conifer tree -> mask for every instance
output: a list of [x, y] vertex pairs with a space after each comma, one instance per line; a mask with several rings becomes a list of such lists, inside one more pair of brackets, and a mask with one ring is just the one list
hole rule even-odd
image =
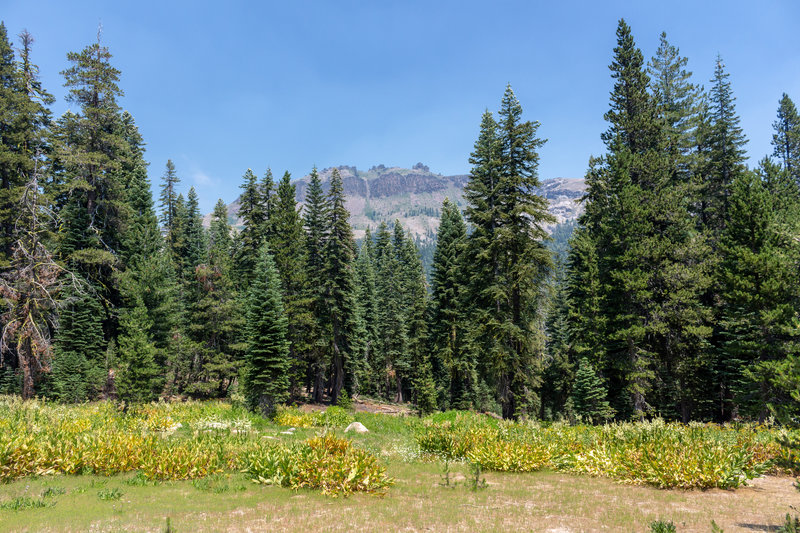
[[[39, 277], [42, 290], [46, 279], [39, 271], [48, 269], [52, 261], [51, 252], [42, 242], [50, 239], [48, 231], [51, 221], [40, 219], [44, 226], [32, 227], [27, 218], [28, 206], [32, 200], [37, 209], [46, 209], [53, 200], [39, 191], [32, 197], [29, 185], [35, 181], [37, 189], [44, 186], [37, 174], [44, 174], [44, 155], [48, 148], [45, 138], [46, 129], [50, 121], [50, 113], [47, 107], [54, 100], [42, 87], [38, 77], [38, 69], [31, 59], [32, 36], [25, 30], [20, 35], [20, 61], [16, 62], [4, 23], [0, 22], [0, 131], [0, 278], [10, 283], [6, 287], [11, 293], [4, 297], [11, 313], [2, 327], [8, 337], [22, 338], [43, 335], [48, 341], [28, 346], [24, 342], [20, 345], [26, 353], [19, 353], [16, 342], [9, 342], [6, 349], [0, 349], [0, 371], [11, 380], [6, 384], [16, 393], [17, 380], [13, 376], [16, 368], [22, 376], [22, 392], [25, 397], [32, 395], [40, 374], [36, 360], [42, 355], [43, 369], [47, 369], [51, 348], [49, 340], [50, 329], [39, 321], [53, 310], [53, 306], [45, 306], [28, 314], [22, 312], [27, 306], [25, 302], [38, 302], [36, 285], [27, 285], [28, 291], [16, 285]], [[10, 316], [23, 313], [24, 320], [15, 327]], [[31, 242], [38, 242], [39, 249], [30, 249]]]
[[725, 226], [727, 219], [728, 198], [732, 182], [745, 171], [745, 153], [743, 148], [747, 141], [740, 126], [740, 121], [735, 109], [735, 98], [732, 92], [729, 75], [725, 70], [722, 59], [718, 56], [710, 94], [708, 123], [703, 141], [707, 157], [707, 165], [703, 171], [704, 182], [701, 218], [704, 227], [710, 231], [715, 243], [716, 236]]
[[331, 399], [335, 404], [342, 393], [350, 395], [353, 391], [353, 379], [357, 362], [356, 355], [359, 351], [359, 311], [356, 299], [354, 272], [353, 268], [355, 243], [349, 221], [349, 214], [344, 205], [345, 198], [342, 180], [338, 169], [334, 169], [331, 178], [328, 202], [330, 206], [328, 226], [328, 238], [325, 244], [324, 255], [326, 274], [325, 295], [327, 320], [330, 325], [333, 374]]
[[306, 196], [303, 220], [306, 233], [305, 242], [306, 269], [308, 282], [307, 286], [310, 309], [313, 317], [311, 337], [312, 343], [309, 350], [313, 392], [313, 401], [319, 402], [323, 401], [325, 375], [329, 362], [328, 358], [329, 335], [325, 318], [326, 310], [325, 294], [326, 276], [325, 248], [328, 237], [328, 224], [330, 205], [323, 192], [320, 178], [315, 167], [311, 173], [311, 177]]
[[[696, 225], [690, 214], [691, 195], [686, 174], [693, 168], [683, 152], [690, 143], [675, 128], [677, 115], [670, 113], [666, 101], [654, 99], [649, 92], [649, 78], [643, 69], [643, 58], [625, 22], [620, 20], [611, 71], [615, 81], [610, 110], [605, 115], [610, 127], [602, 136], [609, 152], [603, 157], [591, 160], [587, 180], [586, 209], [573, 240], [569, 260], [568, 284], [572, 345], [576, 360], [587, 354], [609, 379], [611, 401], [620, 415], [642, 416], [651, 409], [675, 412], [674, 398], [678, 397], [683, 418], [691, 412], [692, 386], [681, 378], [697, 375], [698, 353], [710, 334], [708, 310], [700, 302], [710, 283], [705, 259], [708, 253], [704, 237], [695, 230]], [[665, 385], [654, 387], [659, 380]]]
[[763, 419], [767, 415], [766, 406], [790, 400], [789, 396], [777, 394], [770, 383], [771, 374], [786, 358], [800, 354], [800, 321], [797, 316], [796, 307], [800, 294], [797, 282], [798, 246], [781, 228], [781, 211], [775, 209], [773, 201], [761, 180], [752, 172], [746, 172], [734, 180], [729, 201], [729, 220], [719, 242], [723, 257], [718, 276], [722, 296], [720, 373], [722, 390], [719, 416], [723, 419], [742, 414], [756, 415]]
[[407, 325], [403, 315], [402, 298], [400, 292], [400, 267], [388, 227], [383, 221], [378, 228], [375, 247], [376, 269], [377, 315], [376, 319], [377, 341], [373, 366], [376, 383], [380, 384], [379, 388], [384, 398], [402, 401], [402, 373], [397, 370], [397, 361], [402, 366], [407, 351]]
[[295, 197], [296, 187], [291, 182], [291, 175], [285, 172], [278, 186], [276, 202], [270, 218], [273, 230], [270, 245], [281, 282], [282, 294], [285, 312], [288, 322], [288, 338], [290, 342], [290, 358], [291, 364], [289, 372], [292, 394], [297, 396], [307, 373], [307, 363], [305, 357], [309, 349], [313, 320], [310, 310], [305, 263], [305, 254], [303, 222], [298, 209]]
[[431, 273], [431, 298], [430, 339], [432, 367], [440, 397], [439, 402], [441, 406], [468, 409], [473, 406], [474, 388], [477, 382], [476, 367], [473, 353], [465, 348], [465, 321], [469, 313], [464, 298], [464, 274], [470, 266], [461, 264], [467, 232], [465, 223], [457, 206], [446, 198], [443, 203]]
[[689, 185], [696, 162], [691, 156], [697, 147], [697, 137], [696, 132], [699, 122], [699, 108], [701, 97], [701, 90], [690, 81], [692, 73], [686, 70], [688, 59], [680, 55], [679, 49], [668, 42], [665, 32], [660, 35], [660, 44], [655, 56], [651, 60], [648, 66], [648, 72], [652, 81], [651, 85], [656, 104], [659, 108], [666, 139], [666, 149], [670, 155], [671, 165], [675, 181]]
[[284, 313], [281, 295], [280, 279], [268, 246], [262, 247], [253, 283], [250, 287], [247, 303], [247, 314], [246, 343], [244, 375], [244, 393], [250, 408], [268, 416], [274, 414], [276, 407], [288, 398], [289, 382], [289, 342], [287, 338], [287, 320]]
[[773, 124], [774, 133], [772, 143], [774, 149], [773, 156], [782, 162], [783, 168], [800, 188], [800, 116], [793, 101], [784, 93], [780, 101], [776, 120]]
[[260, 208], [262, 216], [262, 222], [260, 230], [262, 237], [268, 240], [273, 238], [275, 230], [273, 226], [273, 215], [279, 200], [276, 186], [271, 169], [268, 167], [259, 185], [258, 191], [260, 195], [261, 204]]
[[542, 244], [547, 235], [542, 225], [555, 220], [547, 212], [547, 201], [534, 192], [540, 183], [537, 176], [538, 158], [537, 149], [545, 142], [536, 137], [538, 122], [521, 121], [522, 109], [512, 89], [508, 85], [501, 104], [498, 123], [487, 112], [482, 120], [481, 131], [470, 161], [474, 165], [464, 194], [468, 204], [466, 213], [474, 229], [468, 240], [469, 260], [475, 267], [470, 280], [470, 291], [475, 302], [472, 327], [474, 349], [485, 352], [486, 367], [496, 389], [505, 419], [540, 410], [534, 391], [538, 385], [537, 353], [533, 343], [532, 325], [538, 312], [538, 292], [551, 265], [550, 253]]
[[428, 299], [427, 284], [418, 248], [411, 235], [407, 234], [402, 245], [401, 262], [404, 272], [404, 281], [402, 290], [406, 295], [406, 321], [408, 325], [408, 356], [410, 380], [409, 386], [411, 399], [421, 413], [430, 413], [437, 408], [436, 388], [427, 344], [428, 338], [428, 325], [427, 321]]
[[186, 210], [185, 237], [185, 242], [186, 248], [184, 254], [186, 261], [186, 266], [192, 270], [206, 259], [207, 239], [199, 207], [199, 199], [193, 186], [191, 187], [187, 195]]
[[266, 222], [262, 193], [255, 174], [249, 168], [243, 177], [244, 182], [241, 186], [243, 191], [239, 199], [240, 206], [239, 211], [239, 216], [242, 220], [243, 226], [237, 237], [235, 264], [237, 286], [246, 289], [250, 284], [258, 258], [260, 248], [263, 244], [265, 239], [264, 230]]
[[365, 335], [363, 342], [363, 352], [358, 377], [361, 392], [365, 392], [369, 394], [374, 394], [378, 392], [374, 369], [376, 353], [378, 344], [377, 329], [377, 283], [371, 230], [367, 228], [355, 262], [355, 267], [357, 299], [360, 309]]
[[614, 416], [614, 411], [609, 405], [605, 388], [601, 379], [586, 358], [581, 358], [576, 374], [572, 394], [572, 400], [575, 412], [590, 423], [598, 423], [602, 421], [606, 421]]
[[[80, 305], [97, 313], [101, 309], [102, 330], [81, 327], [83, 320], [62, 320], [58, 339], [71, 339], [65, 342], [72, 347], [65, 351], [87, 348], [92, 349], [74, 355], [86, 359], [90, 374], [97, 375], [108, 373], [108, 361], [104, 357], [108, 343], [112, 338], [117, 327], [114, 309], [121, 303], [115, 273], [119, 267], [118, 255], [125, 240], [125, 216], [127, 209], [124, 167], [130, 156], [130, 146], [126, 139], [117, 99], [123, 94], [117, 83], [121, 72], [110, 65], [111, 54], [99, 39], [78, 53], [72, 52], [67, 56], [72, 66], [62, 72], [69, 92], [67, 100], [77, 106], [79, 112], [63, 114], [56, 128], [55, 165], [59, 169], [68, 201], [62, 210], [63, 226], [60, 249], [69, 269], [89, 281], [91, 288], [79, 296], [83, 301]], [[100, 392], [94, 387], [106, 380], [95, 377], [87, 380], [93, 382], [93, 393]], [[75, 309], [76, 317], [85, 313], [83, 309]]]
[[190, 382], [185, 391], [197, 396], [224, 396], [236, 377], [241, 362], [243, 317], [231, 275], [231, 254], [233, 242], [225, 204], [220, 198], [215, 207], [209, 233], [210, 246], [207, 263], [198, 266], [195, 272], [195, 287], [197, 291], [197, 299], [194, 305], [189, 330], [192, 338], [198, 346], [192, 362]]
[[163, 386], [163, 375], [156, 362], [156, 347], [150, 338], [149, 332], [152, 328], [147, 309], [141, 301], [131, 308], [126, 309], [120, 322], [121, 332], [119, 338], [117, 355], [118, 363], [118, 370], [115, 376], [115, 385], [117, 390], [118, 398], [129, 403], [143, 403], [153, 401]]
[[[129, 157], [122, 164], [122, 176], [124, 180], [127, 206], [125, 235], [121, 245], [121, 253], [125, 269], [117, 274], [122, 304], [128, 316], [128, 324], [146, 325], [148, 329], [143, 332], [135, 332], [153, 345], [155, 366], [164, 367], [172, 335], [182, 310], [179, 306], [175, 274], [158, 225], [144, 159], [144, 144], [132, 116], [127, 112], [122, 113], [122, 131], [129, 148]], [[146, 318], [138, 317], [139, 307], [144, 307]], [[125, 335], [125, 325], [121, 323], [122, 335]]]
[[171, 159], [167, 159], [165, 171], [162, 177], [162, 183], [160, 186], [160, 199], [161, 216], [160, 221], [165, 230], [168, 246], [172, 249], [176, 249], [175, 238], [175, 230], [177, 222], [177, 204], [178, 192], [175, 187], [180, 183], [180, 179], [177, 175], [176, 169]]
[[562, 274], [554, 276], [551, 298], [545, 321], [546, 339], [546, 355], [544, 363], [541, 393], [542, 399], [542, 418], [546, 420], [552, 420], [560, 414], [568, 413], [572, 407], [569, 401], [569, 395], [574, 379], [575, 364], [570, 360], [571, 351], [569, 341], [569, 317], [566, 284]]
[[21, 195], [35, 166], [43, 167], [42, 157], [46, 149], [44, 136], [45, 128], [49, 125], [50, 113], [46, 106], [53, 102], [53, 98], [43, 90], [38, 79], [38, 70], [31, 59], [32, 36], [26, 32], [21, 33], [21, 61], [15, 61], [14, 52], [4, 24], [0, 21], [0, 122], [3, 126], [0, 130], [0, 269], [8, 268], [13, 252], [13, 230]]

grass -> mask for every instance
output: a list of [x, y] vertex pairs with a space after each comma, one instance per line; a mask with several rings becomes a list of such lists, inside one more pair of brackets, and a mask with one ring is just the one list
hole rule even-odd
[[[10, 478], [0, 486], [0, 531], [164, 531], [168, 520], [172, 531], [320, 530], [329, 531], [443, 530], [448, 531], [649, 531], [652, 523], [674, 523], [678, 531], [711, 531], [712, 519], [725, 531], [768, 530], [781, 524], [790, 505], [798, 501], [791, 477], [764, 476], [737, 490], [664, 490], [649, 486], [622, 484], [602, 474], [589, 475], [555, 471], [553, 463], [540, 464], [534, 472], [516, 473], [476, 469], [473, 461], [426, 452], [417, 442], [428, 428], [449, 425], [486, 428], [487, 434], [520, 439], [539, 439], [551, 447], [570, 443], [572, 453], [591, 451], [592, 443], [607, 442], [631, 432], [647, 443], [640, 433], [673, 439], [680, 429], [668, 425], [596, 428], [506, 424], [483, 416], [452, 412], [436, 414], [426, 419], [334, 411], [315, 417], [314, 422], [328, 427], [296, 427], [294, 431], [221, 402], [152, 405], [122, 413], [109, 404], [89, 404], [69, 407], [44, 404], [20, 404], [15, 399], [0, 401], [0, 469], [17, 473], [11, 459], [38, 457], [33, 445], [24, 454], [13, 448], [14, 438], [37, 437], [23, 442], [49, 442], [44, 451], [70, 453], [53, 431], [65, 431], [71, 442], [91, 441], [95, 429], [105, 436], [110, 424], [122, 434], [151, 435], [156, 450], [216, 449], [220, 467], [189, 476], [151, 476], [157, 467], [95, 470], [85, 467], [59, 470], [57, 457], [50, 456], [40, 471]], [[258, 449], [304, 450], [311, 466], [296, 479], [309, 482], [293, 490], [274, 485], [254, 483], [239, 459]], [[395, 482], [381, 496], [357, 492], [346, 498], [330, 498], [322, 493], [327, 482], [342, 483], [351, 470], [333, 469], [335, 476], [323, 479], [311, 476], [338, 455], [361, 457], [362, 465], [377, 462]], [[694, 427], [697, 442], [711, 442], [715, 447], [739, 442], [738, 431], [755, 433], [751, 441], [771, 446], [776, 433], [767, 428]], [[343, 434], [343, 425], [357, 419], [371, 431], [365, 434]], [[485, 481], [485, 489], [473, 490], [476, 481]], [[300, 410], [287, 410], [288, 415], [301, 416]]]
[[[647, 487], [623, 485], [604, 478], [581, 477], [547, 471], [526, 474], [484, 473], [488, 488], [473, 492], [466, 483], [470, 473], [467, 464], [452, 464], [454, 487], [441, 486], [442, 465], [434, 462], [405, 462], [394, 459], [388, 461], [389, 471], [397, 482], [383, 499], [367, 495], [332, 499], [310, 490], [293, 491], [250, 483], [242, 474], [232, 474], [217, 481], [231, 488], [220, 492], [195, 486], [193, 481], [167, 481], [155, 485], [133, 486], [125, 482], [135, 476], [128, 474], [106, 478], [91, 476], [42, 477], [20, 480], [0, 487], [0, 502], [20, 497], [36, 499], [55, 480], [66, 492], [54, 499], [56, 505], [18, 511], [0, 510], [0, 531], [162, 531], [168, 517], [174, 531], [289, 531], [310, 530], [333, 531], [561, 531], [648, 531], [652, 521], [673, 521], [679, 531], [709, 531], [713, 519], [726, 531], [766, 531], [781, 524], [789, 503], [796, 500], [790, 478], [768, 478], [756, 481], [754, 486], [731, 491], [668, 491]], [[101, 501], [91, 483], [106, 480], [108, 490], [117, 489], [124, 493], [118, 501]]]

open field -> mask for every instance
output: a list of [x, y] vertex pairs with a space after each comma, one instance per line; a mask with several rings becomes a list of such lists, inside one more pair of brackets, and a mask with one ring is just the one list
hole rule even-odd
[[[635, 480], [620, 483], [605, 475], [583, 475], [555, 471], [550, 463], [525, 473], [483, 471], [486, 487], [474, 491], [470, 486], [476, 472], [469, 460], [442, 461], [446, 454], [425, 453], [425, 435], [449, 424], [454, 434], [477, 429], [534, 443], [532, 435], [542, 435], [541, 443], [574, 434], [592, 446], [593, 455], [613, 446], [596, 436], [606, 431], [627, 437], [631, 428], [585, 429], [510, 425], [474, 415], [453, 412], [422, 419], [369, 413], [285, 411], [276, 420], [293, 422], [296, 431], [221, 403], [156, 405], [122, 414], [109, 404], [89, 404], [73, 407], [0, 403], [0, 471], [8, 472], [12, 462], [22, 457], [42, 466], [41, 475], [24, 475], [0, 485], [0, 531], [165, 531], [168, 518], [173, 531], [282, 531], [305, 530], [334, 531], [648, 531], [652, 520], [672, 520], [680, 531], [711, 531], [712, 519], [726, 531], [775, 531], [791, 505], [800, 505], [800, 494], [792, 486], [793, 478], [785, 475], [759, 476], [736, 490], [663, 490]], [[374, 491], [385, 495], [355, 493], [347, 497], [325, 496], [320, 489], [293, 489], [253, 482], [243, 455], [269, 442], [269, 450], [296, 449], [323, 432], [344, 438], [343, 427], [355, 418], [371, 429], [368, 434], [346, 434], [353, 448], [377, 459], [394, 483]], [[208, 435], [214, 437], [217, 459], [200, 454], [194, 469], [148, 470], [126, 462], [114, 474], [111, 462], [104, 463], [110, 475], [97, 475], [88, 464], [94, 432], [110, 440], [111, 428], [125, 427], [123, 434], [154, 437], [152, 450], [179, 450], [182, 443], [208, 447]], [[35, 445], [25, 454], [12, 455], [11, 440], [26, 432], [45, 442], [49, 424], [61, 419], [61, 432], [82, 427], [73, 443], [84, 442], [86, 457], [78, 475], [57, 474], [54, 448], [49, 449], [49, 457], [35, 460]], [[723, 442], [729, 438], [741, 439], [748, 429], [697, 428], [705, 442]], [[759, 450], [775, 451], [770, 428], [750, 428]], [[673, 429], [657, 423], [652, 431], [645, 425], [636, 431], [646, 434]], [[690, 443], [685, 441], [684, 456], [695, 456]], [[445, 464], [449, 465], [449, 487], [446, 483]], [[774, 466], [764, 465], [761, 469], [774, 472]]]

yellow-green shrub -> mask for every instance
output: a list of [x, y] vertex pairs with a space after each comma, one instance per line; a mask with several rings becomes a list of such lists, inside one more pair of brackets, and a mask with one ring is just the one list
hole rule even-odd
[[776, 433], [766, 428], [741, 425], [724, 427], [711, 424], [668, 424], [661, 421], [613, 424], [604, 426], [570, 426], [562, 424], [545, 425], [487, 421], [475, 417], [463, 418], [450, 416], [450, 420], [437, 423], [429, 419], [417, 433], [417, 441], [422, 451], [436, 454], [449, 459], [465, 459], [487, 470], [520, 472], [536, 470], [545, 467], [568, 472], [610, 477], [622, 482], [651, 485], [664, 488], [735, 488], [763, 472], [782, 452], [775, 440]]
[[295, 489], [306, 488], [319, 490], [324, 494], [331, 496], [348, 495], [355, 492], [383, 494], [393, 482], [386, 474], [385, 468], [379, 464], [375, 456], [361, 449], [354, 447], [350, 441], [327, 434], [292, 446], [277, 444], [268, 444], [251, 451], [247, 456], [247, 464], [243, 470], [255, 483], [272, 484]]

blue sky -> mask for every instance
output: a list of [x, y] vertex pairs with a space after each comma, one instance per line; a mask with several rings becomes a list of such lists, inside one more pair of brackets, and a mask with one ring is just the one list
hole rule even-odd
[[151, 178], [157, 183], [169, 157], [175, 162], [184, 190], [196, 186], [205, 212], [220, 198], [232, 201], [247, 167], [262, 175], [268, 165], [277, 176], [288, 169], [296, 179], [317, 167], [346, 164], [365, 169], [377, 164], [410, 166], [419, 161], [444, 174], [465, 173], [483, 110], [497, 110], [506, 83], [512, 84], [528, 119], [541, 121], [540, 136], [549, 139], [541, 151], [540, 177], [582, 177], [590, 154], [599, 155], [611, 81], [608, 71], [618, 18], [625, 17], [647, 58], [656, 50], [661, 30], [687, 57], [696, 82], [708, 86], [718, 52], [727, 66], [753, 163], [770, 152], [771, 126], [783, 91], [800, 104], [800, 1], [708, 1], [546, 2], [524, 1], [294, 1], [268, 2], [136, 1], [69, 1], [3, 0], [0, 16], [12, 36], [26, 27], [35, 37], [34, 54], [45, 87], [59, 99], [53, 108], [57, 115], [67, 110], [60, 71], [67, 67], [66, 52], [80, 50], [95, 39], [98, 23], [103, 23], [103, 41], [114, 55], [113, 64], [122, 71], [123, 107], [132, 113], [145, 139]]

